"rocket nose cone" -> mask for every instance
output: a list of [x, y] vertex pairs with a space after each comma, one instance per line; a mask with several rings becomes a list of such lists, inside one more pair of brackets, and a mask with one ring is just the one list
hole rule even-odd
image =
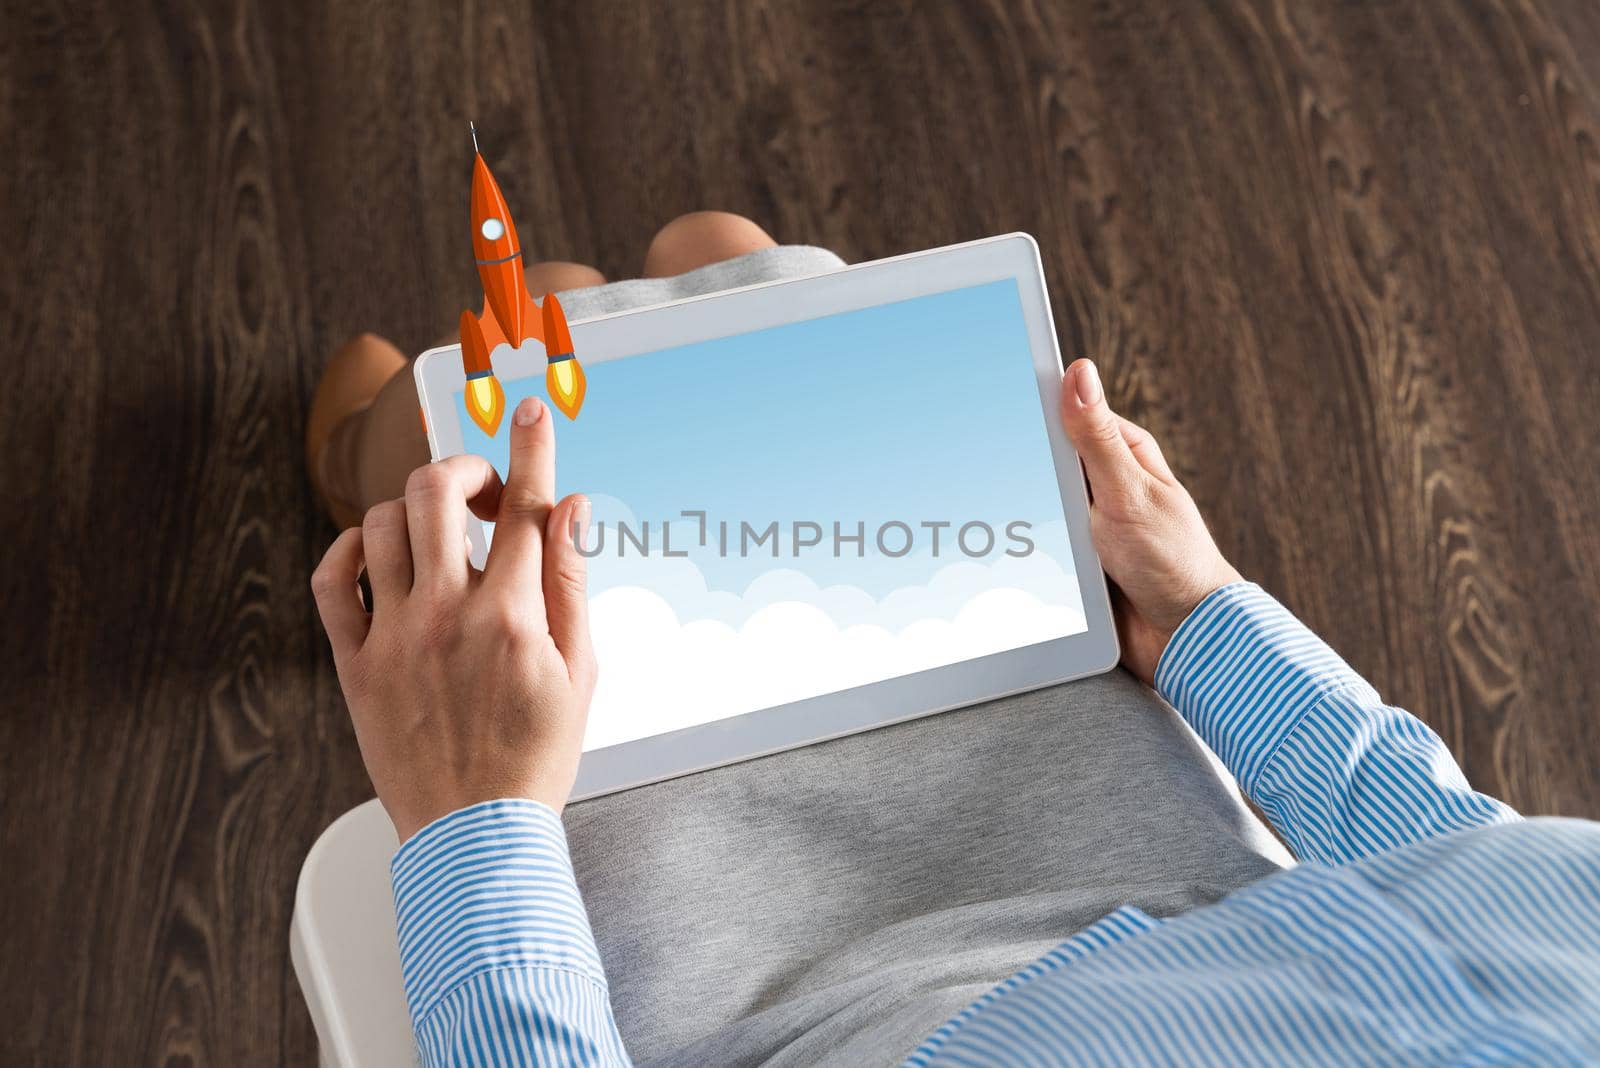
[[520, 250], [513, 222], [501, 191], [481, 155], [475, 157], [470, 201], [472, 236], [475, 258], [481, 262], [501, 261], [513, 256]]
[[503, 209], [505, 202], [499, 186], [481, 155], [475, 156], [471, 188], [471, 209], [475, 221]]
[[484, 193], [498, 194], [498, 187], [486, 162], [481, 154], [475, 154], [474, 159], [472, 179], [472, 190], [475, 199]]

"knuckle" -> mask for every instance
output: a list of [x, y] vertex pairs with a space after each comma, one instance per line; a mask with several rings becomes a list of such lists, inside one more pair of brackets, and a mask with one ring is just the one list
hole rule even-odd
[[319, 598], [340, 592], [348, 584], [353, 584], [353, 576], [349, 575], [344, 559], [360, 536], [360, 528], [352, 528], [342, 532], [330, 546], [310, 576], [310, 586], [315, 596]]
[[508, 489], [502, 496], [500, 503], [500, 513], [520, 518], [537, 516], [548, 510], [549, 504], [537, 494], [524, 489]]
[[320, 600], [336, 594], [343, 582], [333, 571], [325, 559], [312, 573], [310, 581], [310, 586], [314, 596]]
[[1100, 418], [1091, 422], [1087, 429], [1088, 433], [1092, 440], [1104, 444], [1115, 443], [1121, 435], [1121, 427], [1113, 418]]
[[405, 524], [405, 507], [403, 501], [397, 499], [379, 503], [368, 509], [364, 518], [362, 526], [364, 532], [385, 531]]
[[496, 599], [489, 603], [485, 611], [482, 622], [490, 633], [512, 641], [519, 640], [527, 635], [531, 629], [526, 612], [511, 599]]
[[430, 463], [414, 469], [407, 478], [405, 496], [409, 498], [437, 495], [441, 493], [449, 486], [450, 478], [448, 470], [441, 465]]
[[587, 571], [581, 562], [565, 560], [554, 569], [554, 578], [559, 588], [564, 594], [575, 597], [580, 597], [586, 593], [587, 581]]

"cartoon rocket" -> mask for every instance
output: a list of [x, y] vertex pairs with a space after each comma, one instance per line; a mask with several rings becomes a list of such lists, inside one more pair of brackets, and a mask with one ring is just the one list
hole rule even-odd
[[493, 371], [490, 355], [502, 341], [518, 348], [529, 337], [542, 342], [548, 359], [546, 387], [553, 404], [570, 419], [576, 418], [586, 395], [586, 376], [574, 353], [566, 318], [554, 294], [546, 294], [542, 307], [527, 292], [521, 249], [504, 197], [477, 148], [475, 129], [473, 135], [475, 157], [470, 200], [474, 254], [485, 297], [483, 309], [478, 315], [464, 309], [460, 319], [460, 338], [466, 382], [465, 400], [470, 417], [489, 436], [495, 435], [505, 410], [505, 394]]

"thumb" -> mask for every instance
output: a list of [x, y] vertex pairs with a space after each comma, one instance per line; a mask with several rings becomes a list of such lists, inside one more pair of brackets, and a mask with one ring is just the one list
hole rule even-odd
[[1090, 359], [1078, 359], [1068, 367], [1062, 381], [1061, 410], [1064, 428], [1080, 457], [1097, 501], [1109, 495], [1127, 495], [1135, 491], [1146, 474], [1125, 440], [1120, 420], [1105, 401], [1104, 392], [1096, 367]]
[[576, 494], [564, 498], [551, 510], [544, 540], [543, 588], [549, 632], [574, 681], [592, 687], [595, 669], [588, 619], [587, 574], [586, 560], [578, 548], [578, 539], [585, 538], [592, 505], [587, 498]]

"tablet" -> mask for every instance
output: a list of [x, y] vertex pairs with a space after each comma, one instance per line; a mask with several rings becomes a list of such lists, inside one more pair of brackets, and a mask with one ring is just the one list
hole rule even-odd
[[[593, 500], [592, 520], [580, 547], [588, 558], [591, 628], [600, 669], [573, 799], [618, 790], [1109, 670], [1120, 658], [1106, 587], [1091, 541], [1082, 472], [1058, 419], [1061, 364], [1036, 245], [1028, 235], [1013, 234], [571, 323], [572, 345], [587, 374], [587, 399], [575, 420], [555, 414], [558, 496], [581, 490]], [[425, 352], [413, 366], [433, 457], [480, 454], [506, 474], [509, 419], [490, 437], [467, 413], [461, 351], [451, 346]], [[547, 387], [545, 352], [533, 340], [491, 354], [508, 410]], [[468, 533], [474, 564], [481, 568], [493, 529], [474, 520]]]

